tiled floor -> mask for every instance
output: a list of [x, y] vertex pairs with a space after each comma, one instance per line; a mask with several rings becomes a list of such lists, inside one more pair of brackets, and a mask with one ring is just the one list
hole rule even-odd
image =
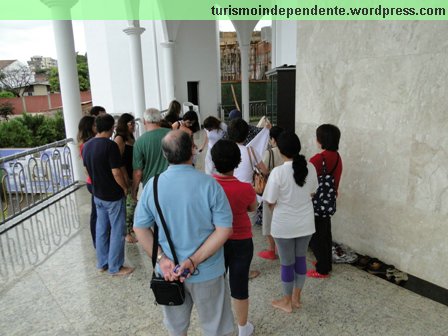
[[[81, 188], [0, 236], [0, 335], [166, 335], [159, 306], [153, 306], [153, 298], [148, 285], [151, 272], [150, 261], [138, 245], [126, 245], [127, 264], [135, 266], [137, 271], [127, 277], [114, 277], [98, 273], [95, 268], [95, 257], [91, 242], [88, 222], [90, 199], [86, 188]], [[395, 335], [448, 335], [448, 307], [425, 298], [348, 265], [335, 265], [333, 275], [330, 279], [307, 279], [303, 293], [303, 307], [289, 315], [270, 308], [270, 300], [281, 294], [278, 271], [278, 261], [264, 261], [254, 256], [253, 267], [262, 270], [262, 275], [250, 282], [251, 305], [250, 310], [250, 319], [256, 327], [256, 335]], [[264, 246], [259, 228], [254, 229], [256, 252]], [[189, 335], [201, 335], [194, 314]]]

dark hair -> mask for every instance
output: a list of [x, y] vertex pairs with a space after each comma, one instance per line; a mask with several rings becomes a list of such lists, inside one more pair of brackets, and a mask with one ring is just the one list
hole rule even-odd
[[93, 131], [93, 127], [95, 123], [95, 118], [94, 116], [86, 115], [81, 118], [79, 122], [78, 127], [77, 141], [80, 143], [84, 143], [86, 142], [95, 135]]
[[170, 121], [168, 122], [173, 123], [179, 120], [179, 118], [181, 111], [181, 104], [176, 100], [174, 100], [170, 102], [167, 113], [165, 116], [165, 120]]
[[228, 131], [227, 129], [228, 137], [229, 139], [237, 143], [241, 143], [245, 141], [249, 133], [249, 127], [246, 121], [242, 119], [233, 119], [229, 124]]
[[230, 111], [229, 116], [229, 120], [232, 121], [230, 120], [240, 119], [242, 118], [242, 114], [238, 109], [234, 109]]
[[119, 118], [117, 122], [117, 124], [115, 132], [115, 137], [117, 136], [121, 136], [125, 142], [129, 140], [134, 139], [134, 135], [129, 131], [128, 123], [134, 121], [135, 123], [135, 117], [128, 113], [123, 113]]
[[284, 131], [283, 128], [282, 128], [278, 126], [274, 126], [270, 128], [269, 134], [270, 138], [272, 138], [277, 142], [279, 135]]
[[238, 146], [235, 142], [228, 140], [219, 140], [214, 145], [211, 150], [211, 157], [216, 169], [220, 173], [227, 173], [237, 168], [241, 161], [241, 154], [240, 150]]
[[[200, 128], [199, 127], [199, 120], [196, 112], [192, 110], [190, 110], [184, 114], [182, 119], [185, 121], [190, 120], [188, 121], [192, 121], [192, 126], [189, 127], [189, 128], [193, 133], [197, 132]], [[188, 106], [191, 108], [192, 108], [192, 106]]]
[[94, 106], [90, 109], [89, 114], [93, 116], [97, 116], [101, 113], [99, 112], [106, 112], [105, 108], [101, 106]]
[[337, 151], [339, 147], [339, 143], [341, 135], [339, 128], [331, 124], [321, 124], [316, 130], [316, 136], [317, 140], [321, 145], [323, 149], [333, 151]]
[[99, 115], [99, 116], [95, 118], [95, 122], [97, 129], [97, 133], [107, 132], [112, 130], [115, 123], [114, 117], [109, 114], [104, 114], [106, 115]]
[[191, 138], [189, 134], [181, 130], [173, 130], [166, 135], [162, 140], [162, 149], [165, 157], [170, 164], [179, 164], [183, 163], [187, 161], [191, 158], [192, 154], [192, 149], [193, 143]]
[[206, 118], [203, 123], [204, 128], [208, 130], [216, 130], [220, 129], [221, 121], [215, 117], [211, 116], [210, 116]]
[[308, 173], [307, 162], [304, 156], [299, 154], [301, 149], [301, 144], [299, 138], [294, 132], [286, 131], [280, 134], [277, 141], [277, 145], [281, 154], [288, 158], [293, 158], [292, 166], [294, 173], [293, 172], [294, 179], [297, 185], [301, 187], [305, 184]]

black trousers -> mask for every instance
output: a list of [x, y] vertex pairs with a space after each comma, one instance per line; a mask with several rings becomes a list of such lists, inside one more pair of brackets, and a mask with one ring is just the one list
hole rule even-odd
[[316, 266], [316, 271], [321, 274], [328, 274], [332, 269], [332, 244], [331, 221], [331, 217], [325, 218], [315, 216], [315, 224], [316, 232], [312, 236], [310, 243], [310, 246], [315, 256], [317, 261]]
[[94, 248], [96, 248], [96, 225], [97, 217], [96, 206], [94, 200], [93, 192], [93, 188], [91, 184], [87, 184], [87, 188], [88, 190], [91, 194], [91, 206], [90, 225], [90, 229]]

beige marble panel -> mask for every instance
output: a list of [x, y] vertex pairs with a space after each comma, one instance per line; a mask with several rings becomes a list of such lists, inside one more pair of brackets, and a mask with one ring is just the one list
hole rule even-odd
[[308, 158], [317, 151], [315, 143], [315, 129], [321, 123], [337, 124], [342, 133], [340, 151], [344, 164], [337, 214], [334, 218], [334, 238], [364, 253], [377, 257], [407, 272], [448, 289], [448, 265], [446, 261], [448, 254], [446, 216], [448, 212], [448, 112], [448, 22], [353, 22], [305, 22], [299, 24], [296, 102], [296, 129], [302, 141], [303, 152]]
[[448, 52], [448, 41], [446, 37], [446, 31], [448, 27], [448, 22], [444, 21], [327, 21], [317, 22], [313, 21], [302, 22], [298, 23], [298, 62], [320, 62], [349, 60], [390, 56], [444, 52]]

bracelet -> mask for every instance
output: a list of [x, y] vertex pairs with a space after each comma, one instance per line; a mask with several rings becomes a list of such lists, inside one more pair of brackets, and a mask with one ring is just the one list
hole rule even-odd
[[191, 263], [193, 265], [193, 269], [196, 269], [195, 265], [192, 260], [191, 257], [188, 257], [188, 259]]

